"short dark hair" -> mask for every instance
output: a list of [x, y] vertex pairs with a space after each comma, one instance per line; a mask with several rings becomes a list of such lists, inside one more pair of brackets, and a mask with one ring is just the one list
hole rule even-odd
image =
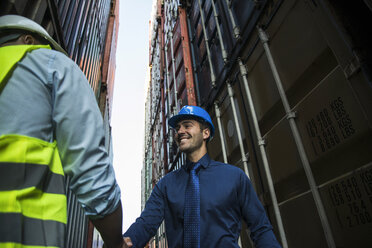
[[210, 124], [203, 119], [197, 116], [186, 115], [184, 116], [182, 118], [182, 116], [179, 118], [177, 123], [181, 122], [179, 121], [188, 120], [194, 120], [198, 122], [199, 122], [201, 129], [203, 130], [207, 128], [209, 128], [211, 131], [211, 127]]
[[206, 121], [202, 120], [198, 120], [199, 124], [200, 122], [200, 127], [202, 130], [207, 129], [207, 128], [211, 130], [211, 127], [210, 126]]
[[212, 131], [210, 124], [204, 120], [200, 118], [196, 118], [196, 122], [197, 120], [200, 126], [201, 131], [206, 130], [204, 129], [209, 129], [210, 131], [210, 135], [208, 139], [206, 140], [207, 144], [211, 139], [211, 129]]

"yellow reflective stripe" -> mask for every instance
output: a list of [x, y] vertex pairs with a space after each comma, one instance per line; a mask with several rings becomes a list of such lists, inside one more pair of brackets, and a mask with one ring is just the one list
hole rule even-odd
[[36, 138], [13, 134], [8, 135], [4, 135], [0, 136], [0, 162], [26, 163], [31, 164], [39, 164], [48, 165], [50, 169], [53, 173], [64, 175], [64, 174], [57, 147], [55, 142], [51, 143]]
[[53, 246], [64, 247], [65, 235], [66, 224], [60, 222], [48, 220], [43, 220], [32, 218], [27, 217], [19, 213], [0, 213], [0, 223], [6, 223], [6, 225], [0, 225], [0, 242], [19, 243], [24, 245]]
[[21, 213], [25, 216], [32, 218], [35, 218], [43, 220], [51, 220], [60, 222], [66, 224], [67, 222], [67, 200], [66, 195], [45, 193], [38, 189], [34, 187], [24, 189], [20, 190], [6, 191], [0, 191], [0, 212], [9, 213]]
[[7, 75], [14, 67], [18, 61], [19, 61], [24, 57], [26, 53], [36, 49], [43, 48], [50, 49], [52, 48], [48, 45], [11, 45], [13, 46], [8, 46], [0, 47], [0, 85], [4, 79]]
[[51, 246], [35, 246], [25, 245], [17, 243], [11, 243], [9, 242], [5, 243], [1, 243], [0, 241], [0, 248], [59, 248], [61, 247]]

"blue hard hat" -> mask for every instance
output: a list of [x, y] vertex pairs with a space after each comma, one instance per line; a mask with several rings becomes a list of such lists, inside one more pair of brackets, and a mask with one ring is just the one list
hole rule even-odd
[[190, 118], [191, 119], [195, 119], [204, 121], [209, 124], [211, 133], [211, 137], [213, 137], [215, 129], [210, 116], [207, 111], [206, 112], [203, 108], [196, 106], [192, 106], [186, 105], [179, 111], [178, 115], [175, 115], [169, 119], [168, 124], [173, 128], [175, 128], [178, 122], [182, 120]]

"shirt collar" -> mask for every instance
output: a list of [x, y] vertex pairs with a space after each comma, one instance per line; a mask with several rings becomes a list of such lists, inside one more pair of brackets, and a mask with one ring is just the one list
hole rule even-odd
[[192, 168], [193, 168], [194, 164], [198, 163], [202, 164], [201, 165], [204, 169], [208, 167], [210, 163], [211, 160], [207, 152], [199, 161], [195, 163], [190, 161], [191, 160], [186, 159], [185, 169], [188, 171]]

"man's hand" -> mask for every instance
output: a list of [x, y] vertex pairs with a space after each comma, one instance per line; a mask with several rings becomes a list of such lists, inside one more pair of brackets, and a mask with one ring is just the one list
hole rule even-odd
[[125, 243], [123, 238], [122, 235], [122, 210], [121, 201], [118, 205], [118, 206], [114, 212], [108, 215], [107, 215], [100, 219], [91, 220], [94, 225], [98, 231], [99, 231], [104, 242], [107, 248], [122, 248]]
[[[132, 243], [130, 238], [128, 237], [124, 237], [120, 245], [117, 247], [115, 248], [128, 248], [132, 247]], [[107, 247], [104, 243], [103, 248], [107, 248]]]
[[124, 244], [123, 244], [122, 248], [128, 248], [133, 246], [133, 245], [131, 241], [130, 237], [124, 237], [123, 240], [124, 240]]

